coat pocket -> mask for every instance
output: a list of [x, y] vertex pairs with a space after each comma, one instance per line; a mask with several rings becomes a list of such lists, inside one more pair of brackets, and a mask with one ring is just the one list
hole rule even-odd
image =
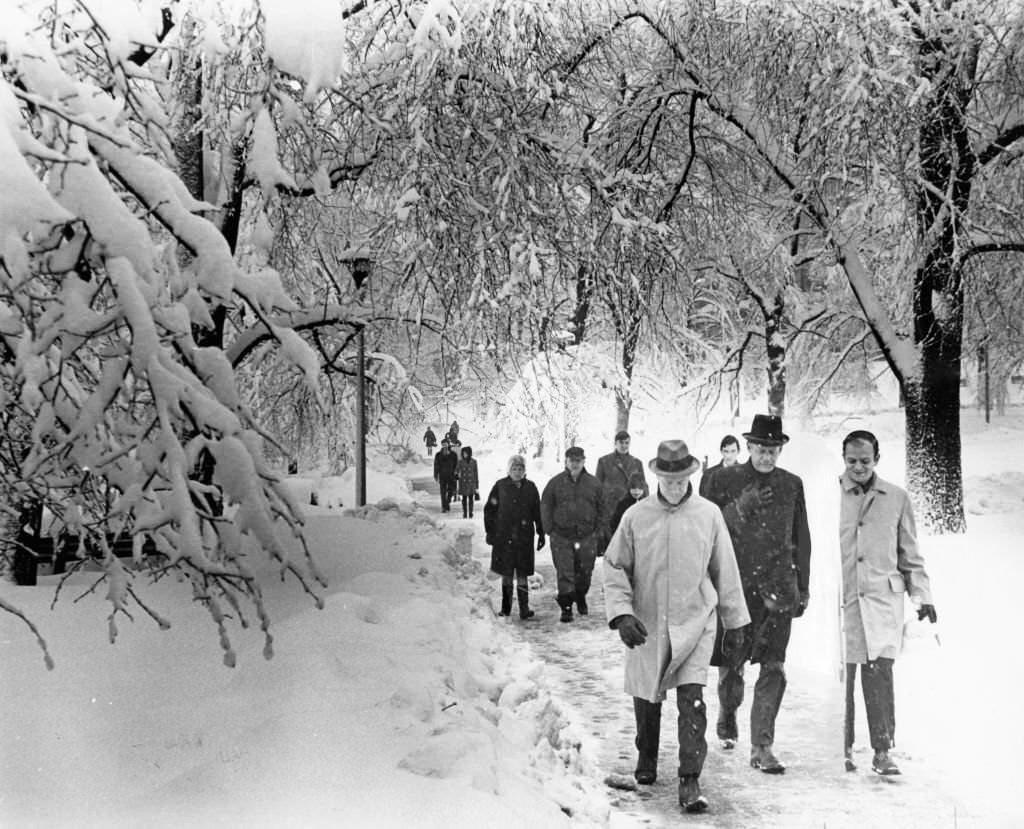
[[901, 593], [905, 592], [906, 588], [903, 576], [897, 573], [889, 575], [888, 579], [889, 581], [890, 590], [895, 593]]

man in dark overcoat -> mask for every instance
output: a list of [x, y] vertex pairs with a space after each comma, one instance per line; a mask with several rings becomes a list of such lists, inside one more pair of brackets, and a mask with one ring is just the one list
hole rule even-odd
[[769, 774], [782, 774], [786, 769], [774, 754], [775, 723], [786, 686], [784, 665], [793, 617], [801, 616], [808, 603], [811, 545], [802, 480], [798, 476], [775, 466], [788, 437], [783, 433], [781, 417], [770, 415], [755, 415], [750, 433], [744, 433], [749, 454], [748, 462], [718, 470], [711, 479], [706, 497], [720, 507], [732, 540], [752, 623], [743, 653], [725, 657], [717, 646], [711, 663], [719, 666], [718, 692], [720, 705], [717, 732], [723, 748], [732, 749], [738, 737], [736, 713], [744, 697], [744, 666], [747, 661], [761, 665], [751, 710], [751, 766]]
[[585, 470], [585, 454], [583, 448], [572, 446], [565, 451], [565, 470], [553, 477], [545, 486], [541, 499], [542, 523], [551, 540], [551, 552], [557, 576], [557, 601], [562, 611], [559, 621], [572, 622], [574, 601], [581, 615], [588, 615], [586, 597], [590, 587], [596, 556], [604, 541], [606, 525], [602, 487], [595, 477]]
[[631, 437], [627, 431], [621, 430], [614, 436], [614, 452], [599, 457], [595, 470], [595, 477], [602, 486], [604, 514], [608, 523], [605, 529], [604, 546], [612, 535], [611, 519], [619, 502], [629, 493], [631, 475], [638, 474], [644, 480], [642, 497], [648, 497], [649, 491], [644, 474], [644, 465], [640, 459], [630, 454]]
[[434, 458], [433, 473], [434, 480], [439, 483], [442, 512], [450, 512], [450, 504], [456, 493], [458, 455], [452, 451], [450, 442], [444, 439], [441, 444], [441, 449]]
[[527, 620], [535, 615], [529, 607], [528, 577], [535, 571], [534, 538], [536, 534], [536, 550], [542, 549], [546, 543], [541, 517], [539, 493], [534, 483], [526, 479], [526, 464], [522, 455], [513, 455], [509, 460], [507, 477], [498, 480], [491, 489], [484, 507], [485, 540], [492, 548], [490, 570], [502, 577], [502, 600], [500, 616], [509, 616], [511, 612], [513, 582], [517, 593], [520, 619]]

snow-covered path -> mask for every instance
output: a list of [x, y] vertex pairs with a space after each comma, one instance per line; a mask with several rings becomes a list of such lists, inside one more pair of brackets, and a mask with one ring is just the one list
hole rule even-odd
[[[678, 806], [675, 776], [676, 723], [674, 698], [670, 695], [664, 706], [658, 783], [635, 792], [608, 790], [617, 811], [612, 826], [686, 826], [743, 829], [750, 827], [917, 827], [934, 829], [985, 825], [970, 820], [957, 806], [944, 781], [925, 759], [896, 752], [905, 774], [891, 783], [871, 773], [868, 749], [859, 748], [857, 773], [844, 772], [842, 757], [842, 700], [839, 682], [823, 683], [821, 676], [789, 666], [789, 687], [778, 722], [777, 753], [789, 768], [784, 776], [767, 776], [748, 767], [747, 718], [755, 673], [748, 670], [746, 702], [741, 710], [741, 742], [733, 752], [722, 751], [713, 736], [717, 705], [712, 668], [705, 694], [709, 721], [709, 751], [701, 784], [712, 805], [705, 816], [682, 815]], [[622, 661], [620, 640], [605, 624], [600, 568], [596, 569], [588, 617], [576, 616], [572, 624], [560, 624], [554, 597], [554, 570], [543, 551], [538, 556], [538, 572], [545, 584], [530, 597], [537, 616], [526, 624], [514, 613], [506, 625], [547, 665], [557, 693], [577, 714], [583, 731], [596, 740], [589, 753], [597, 760], [602, 777], [612, 772], [631, 774], [635, 760], [632, 703], [622, 690]], [[500, 601], [498, 582], [494, 582], [495, 609]], [[866, 735], [862, 726], [858, 733], [858, 746]]]

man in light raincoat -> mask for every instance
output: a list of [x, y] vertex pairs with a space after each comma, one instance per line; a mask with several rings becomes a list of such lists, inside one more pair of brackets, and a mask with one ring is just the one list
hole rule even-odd
[[679, 801], [688, 812], [704, 811], [708, 805], [700, 790], [699, 780], [706, 754], [706, 712], [703, 695], [716, 633], [716, 612], [720, 614], [726, 634], [725, 650], [742, 650], [743, 629], [750, 621], [729, 533], [719, 508], [695, 493], [689, 478], [701, 467], [682, 440], [671, 440], [660, 443], [657, 456], [648, 464], [658, 481], [657, 491], [626, 511], [608, 546], [604, 561], [604, 586], [608, 623], [627, 645], [624, 690], [634, 698], [639, 758], [635, 775], [638, 783], [650, 785], [656, 778], [662, 701], [669, 689], [675, 688], [678, 711]]
[[918, 618], [936, 622], [937, 616], [931, 597], [930, 582], [917, 546], [915, 523], [910, 501], [905, 490], [878, 477], [874, 470], [880, 457], [877, 438], [870, 431], [856, 430], [843, 440], [844, 473], [841, 478], [840, 541], [843, 582], [843, 614], [847, 691], [846, 743], [848, 760], [853, 738], [853, 683], [859, 663], [871, 744], [874, 751], [872, 770], [883, 775], [901, 774], [889, 753], [893, 743], [895, 725], [893, 663], [901, 648], [905, 592], [919, 602]]

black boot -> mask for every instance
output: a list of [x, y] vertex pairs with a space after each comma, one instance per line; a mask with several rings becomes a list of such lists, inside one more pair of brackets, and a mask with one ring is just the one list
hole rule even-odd
[[531, 618], [536, 614], [529, 607], [529, 595], [528, 588], [518, 588], [517, 593], [520, 619], [524, 620]]
[[586, 600], [587, 590], [577, 589], [575, 593], [575, 599], [579, 614], [582, 616], [588, 615], [588, 606]]
[[573, 614], [572, 610], [573, 602], [573, 594], [559, 594], [556, 599], [558, 604], [561, 608], [560, 622], [573, 622]]
[[681, 806], [686, 812], [695, 813], [706, 811], [709, 805], [707, 800], [701, 793], [698, 775], [687, 775], [679, 779], [679, 801]]
[[661, 705], [634, 696], [634, 710], [637, 734], [635, 740], [635, 745], [638, 751], [638, 760], [634, 775], [637, 783], [641, 785], [652, 785], [656, 780], [660, 737]]
[[499, 615], [502, 616], [509, 616], [511, 612], [512, 598], [513, 589], [512, 585], [502, 584], [502, 600], [501, 609]]

